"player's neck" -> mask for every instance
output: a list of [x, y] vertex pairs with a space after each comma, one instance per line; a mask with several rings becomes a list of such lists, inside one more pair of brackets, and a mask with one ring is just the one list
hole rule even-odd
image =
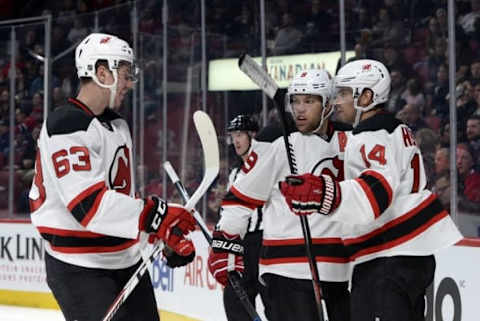
[[107, 103], [103, 99], [99, 99], [99, 97], [103, 97], [105, 94], [101, 92], [97, 92], [97, 88], [88, 88], [82, 87], [79, 92], [76, 98], [78, 100], [85, 104], [95, 115], [99, 115], [103, 113], [107, 107]]

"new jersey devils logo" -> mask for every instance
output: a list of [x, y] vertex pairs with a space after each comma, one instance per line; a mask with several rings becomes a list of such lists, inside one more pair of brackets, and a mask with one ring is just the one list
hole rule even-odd
[[337, 180], [340, 181], [344, 180], [344, 175], [343, 160], [339, 159], [338, 156], [333, 157], [325, 158], [321, 160], [314, 166], [311, 173], [318, 176], [323, 175], [328, 175]]
[[127, 146], [124, 145], [117, 148], [112, 163], [110, 167], [109, 176], [109, 183], [111, 188], [117, 191], [125, 194], [130, 196], [131, 188], [131, 175], [130, 152]]

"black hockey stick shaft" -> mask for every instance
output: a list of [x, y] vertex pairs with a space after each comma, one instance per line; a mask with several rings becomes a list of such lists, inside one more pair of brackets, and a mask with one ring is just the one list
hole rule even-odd
[[[250, 317], [252, 321], [262, 321], [249, 299], [248, 295], [243, 287], [241, 283], [241, 276], [237, 272], [233, 271], [228, 273], [228, 280], [232, 287], [240, 302]], [[189, 196], [188, 192], [176, 173], [176, 172], [170, 162], [167, 161], [163, 164], [164, 168], [171, 180], [174, 184], [177, 190], [184, 201], [188, 200]], [[212, 238], [199, 212], [194, 209], [193, 216], [196, 221], [207, 241], [210, 246], [212, 242]]]
[[[297, 174], [296, 162], [293, 153], [293, 149], [289, 140], [289, 129], [285, 111], [285, 92], [279, 89], [275, 82], [262, 67], [255, 62], [248, 54], [243, 54], [239, 59], [239, 68], [265, 93], [272, 99], [275, 107], [279, 113], [283, 132], [283, 138], [285, 145], [290, 171], [293, 174]], [[312, 249], [312, 243], [311, 232], [307, 218], [300, 215], [300, 219], [305, 245], [306, 253], [308, 260], [312, 277], [312, 281], [317, 309], [320, 321], [324, 321], [328, 320], [328, 315], [321, 287], [318, 269]]]

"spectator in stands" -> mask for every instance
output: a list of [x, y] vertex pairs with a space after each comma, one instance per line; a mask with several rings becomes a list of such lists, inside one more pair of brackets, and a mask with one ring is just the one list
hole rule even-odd
[[447, 63], [446, 53], [448, 48], [447, 47], [447, 40], [444, 38], [437, 38], [436, 40], [434, 49], [432, 53], [430, 53], [427, 59], [428, 77], [429, 81], [435, 82], [437, 75], [438, 70], [441, 65], [446, 65]]
[[432, 106], [432, 111], [438, 116], [442, 119], [448, 119], [449, 111], [449, 106], [448, 101], [446, 98], [449, 90], [448, 77], [448, 69], [445, 64], [441, 64], [438, 69], [437, 74], [436, 80], [433, 85]]
[[467, 34], [472, 33], [475, 31], [474, 26], [475, 20], [480, 17], [480, 0], [470, 0], [471, 10], [470, 12], [462, 16], [458, 19], [458, 22], [462, 27]]
[[408, 78], [412, 75], [411, 68], [410, 68], [403, 57], [401, 53], [400, 48], [391, 43], [387, 43], [384, 47], [383, 53], [383, 57], [382, 61], [391, 73], [392, 70], [402, 70], [403, 75]]
[[471, 63], [470, 68], [470, 69], [471, 79], [470, 77], [471, 82], [476, 84], [480, 82], [480, 57], [478, 57]]
[[44, 100], [43, 91], [38, 91], [33, 95], [32, 100], [32, 110], [31, 117], [35, 119], [38, 123], [42, 123], [43, 119], [44, 109]]
[[435, 153], [435, 177], [437, 178], [449, 172], [450, 165], [449, 156], [449, 148], [447, 147], [438, 147]]
[[279, 30], [274, 41], [274, 45], [273, 52], [276, 55], [280, 55], [293, 53], [297, 49], [301, 41], [303, 36], [301, 31], [295, 26], [294, 17], [291, 13], [284, 13], [282, 17], [282, 26]]
[[420, 129], [422, 128], [426, 128], [427, 126], [423, 119], [422, 120], [420, 109], [416, 104], [406, 104], [397, 114], [397, 118], [398, 118], [404, 122], [411, 128], [414, 133]]
[[437, 43], [438, 39], [445, 39], [449, 36], [447, 30], [441, 27], [436, 17], [432, 16], [429, 20], [428, 26], [428, 30], [426, 38], [426, 46], [429, 54], [434, 54], [435, 48], [435, 44]]
[[476, 167], [480, 165], [480, 115], [473, 115], [468, 118], [467, 122], [466, 131], [466, 136], [468, 144], [470, 148], [473, 153], [473, 157]]
[[476, 108], [473, 114], [476, 115], [480, 115], [480, 81], [473, 86], [473, 96], [476, 106]]
[[458, 183], [459, 191], [465, 196], [467, 200], [474, 202], [480, 202], [480, 173], [476, 170], [474, 166], [474, 162], [472, 152], [467, 144], [458, 144], [456, 152], [457, 154], [457, 162], [456, 162], [458, 173]]
[[438, 22], [440, 30], [441, 30], [442, 34], [448, 35], [448, 26], [447, 13], [446, 9], [442, 7], [443, 8], [438, 8], [435, 12], [435, 16]]
[[443, 120], [440, 129], [440, 140], [439, 145], [443, 147], [447, 147], [450, 146], [450, 125], [449, 120]]
[[302, 48], [303, 47], [309, 52], [326, 51], [329, 47], [330, 41], [334, 41], [338, 39], [331, 36], [332, 35], [324, 31], [329, 30], [332, 23], [332, 18], [328, 10], [324, 10], [320, 0], [312, 0], [310, 10], [308, 10], [307, 15], [304, 19], [305, 31]]
[[406, 36], [406, 31], [401, 20], [396, 18], [395, 13], [392, 12], [385, 8], [381, 8], [379, 11], [379, 18], [378, 23], [374, 25], [373, 30], [373, 35], [375, 40], [372, 42], [372, 46], [380, 46], [386, 43], [394, 43], [400, 46], [405, 44]]
[[415, 134], [415, 140], [418, 146], [422, 153], [425, 171], [427, 179], [427, 188], [432, 189], [434, 182], [431, 178], [435, 177], [435, 172], [436, 168], [435, 163], [436, 144], [438, 141], [438, 136], [432, 129], [428, 128], [420, 128]]
[[28, 131], [30, 133], [33, 131], [34, 127], [38, 125], [37, 121], [31, 116], [31, 114], [32, 110], [30, 106], [22, 105], [24, 106], [17, 107], [16, 110], [16, 125], [15, 132], [16, 134], [24, 131]]
[[8, 119], [9, 115], [9, 92], [8, 88], [4, 87], [2, 88], [0, 88], [0, 119]]
[[407, 104], [412, 105], [416, 105], [419, 109], [422, 114], [425, 103], [425, 97], [421, 89], [418, 79], [414, 78], [410, 78], [407, 82], [406, 88], [407, 86], [407, 88], [403, 93], [401, 97], [402, 99], [406, 101]]
[[9, 129], [8, 122], [4, 119], [0, 119], [0, 170], [5, 165], [8, 160], [8, 154], [10, 146], [9, 135]]
[[445, 209], [448, 211], [450, 210], [450, 174], [447, 172], [436, 178], [434, 187], [431, 191], [435, 193]]
[[400, 69], [392, 69], [390, 73], [391, 77], [391, 82], [390, 99], [386, 102], [387, 110], [392, 113], [397, 113], [405, 104], [405, 100], [401, 97], [405, 90], [405, 83], [404, 78]]

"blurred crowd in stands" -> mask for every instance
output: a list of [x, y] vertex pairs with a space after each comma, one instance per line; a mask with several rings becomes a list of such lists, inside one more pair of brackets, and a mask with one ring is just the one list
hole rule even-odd
[[[423, 153], [429, 186], [438, 194], [445, 205], [449, 207], [450, 195], [449, 154], [455, 151], [457, 158], [459, 208], [480, 215], [480, 0], [455, 0], [456, 64], [457, 144], [456, 151], [450, 147], [447, 0], [345, 0], [347, 49], [355, 52], [353, 59], [372, 58], [384, 62], [392, 74], [392, 89], [388, 109], [412, 128]], [[16, 64], [16, 73], [14, 147], [9, 145], [9, 69], [8, 28], [0, 32], [0, 209], [6, 209], [7, 201], [9, 153], [14, 152], [15, 180], [15, 212], [28, 212], [27, 194], [34, 174], [35, 144], [43, 119], [43, 62], [37, 58], [44, 55], [44, 31], [42, 23], [17, 31], [18, 50]], [[53, 65], [51, 110], [76, 93], [77, 84], [72, 49], [79, 40], [94, 30], [96, 12], [100, 26], [99, 31], [111, 32], [131, 41], [131, 22], [132, 2], [113, 0], [18, 1], [0, 0], [0, 20], [28, 17], [49, 13], [53, 14], [52, 37], [52, 55], [57, 58]], [[266, 43], [268, 56], [334, 51], [339, 50], [339, 14], [338, 1], [305, 0], [265, 0]], [[178, 129], [183, 121], [182, 113], [178, 115], [178, 124], [170, 125], [172, 133], [160, 130], [162, 83], [162, 1], [138, 0], [139, 40], [138, 55], [141, 59], [145, 80], [146, 121], [145, 140], [161, 153], [160, 136], [166, 134], [180, 146]], [[260, 15], [259, 1], [252, 0], [206, 1], [207, 59], [235, 57], [244, 52], [260, 56]], [[169, 0], [168, 32], [169, 56], [168, 65], [169, 89], [175, 90], [174, 83], [185, 83], [189, 66], [197, 66], [201, 60], [200, 1]], [[227, 115], [214, 115], [217, 124], [223, 124], [250, 106], [251, 112], [259, 112], [258, 108], [234, 93], [227, 98], [208, 93], [209, 107], [222, 110], [226, 98], [231, 107]], [[140, 171], [146, 178], [143, 189], [161, 194], [161, 175], [157, 165], [161, 155], [157, 153], [147, 153], [145, 166]], [[169, 106], [184, 107], [184, 92], [169, 94]], [[200, 176], [194, 165], [185, 169], [193, 187]], [[197, 91], [192, 98], [192, 110], [202, 105]], [[228, 162], [223, 159], [224, 175], [228, 172]], [[179, 157], [174, 145], [172, 156]], [[254, 103], [260, 106], [257, 92]], [[199, 76], [193, 86], [199, 86]], [[211, 209], [219, 205], [212, 201]]]

